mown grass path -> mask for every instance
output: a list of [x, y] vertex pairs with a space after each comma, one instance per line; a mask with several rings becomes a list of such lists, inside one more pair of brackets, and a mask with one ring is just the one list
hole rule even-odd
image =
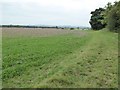
[[86, 88], [93, 87], [91, 88], [98, 87], [117, 87], [118, 79], [117, 77], [118, 73], [118, 37], [116, 33], [113, 33], [105, 31], [83, 31], [87, 33], [87, 34], [81, 37], [72, 34], [59, 36], [47, 37], [38, 37], [26, 38], [28, 37], [20, 38], [3, 38], [3, 87], [36, 87], [34, 88], [45, 87], [51, 88], [54, 87], [66, 87], [68, 88], [73, 87]]
[[2, 89], [2, 28], [0, 28], [0, 89]]

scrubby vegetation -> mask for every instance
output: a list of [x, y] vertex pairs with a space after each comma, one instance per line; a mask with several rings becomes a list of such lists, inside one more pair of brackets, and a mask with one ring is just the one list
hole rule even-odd
[[[119, 2], [115, 2], [115, 3], [112, 7], [111, 5], [112, 9], [111, 7], [110, 10], [107, 14], [108, 26], [107, 26], [110, 31], [119, 32], [120, 30], [120, 0]], [[109, 9], [109, 8], [110, 7], [106, 8]]]
[[102, 8], [96, 9], [96, 10], [91, 12], [92, 15], [91, 18], [90, 22], [92, 29], [97, 30], [99, 30], [106, 27], [111, 31], [115, 32], [119, 32], [120, 28], [120, 1], [116, 2], [115, 1], [113, 5], [110, 3], [109, 3], [104, 7], [106, 8]]

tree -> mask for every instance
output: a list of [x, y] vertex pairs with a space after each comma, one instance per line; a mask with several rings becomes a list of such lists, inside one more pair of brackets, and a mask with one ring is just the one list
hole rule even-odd
[[92, 15], [90, 21], [89, 22], [93, 30], [99, 30], [105, 27], [106, 25], [106, 23], [104, 21], [104, 14], [102, 13], [106, 10], [103, 8], [98, 8], [100, 9], [96, 9], [96, 10], [91, 12]]
[[107, 26], [110, 31], [118, 32], [120, 29], [120, 0], [119, 2], [115, 2], [115, 3], [112, 7], [112, 9], [108, 12], [107, 17], [108, 21], [107, 19], [108, 22], [108, 25]]

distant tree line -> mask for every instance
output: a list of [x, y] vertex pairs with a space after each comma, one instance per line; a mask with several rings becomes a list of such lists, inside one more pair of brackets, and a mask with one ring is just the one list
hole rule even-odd
[[60, 28], [56, 26], [37, 26], [25, 25], [1, 25], [0, 27], [4, 27], [11, 28], [11, 27], [16, 28]]
[[91, 26], [92, 29], [95, 30], [99, 30], [104, 28], [108, 28], [110, 31], [117, 32], [120, 30], [120, 1], [115, 1], [113, 5], [109, 2], [105, 7], [106, 8], [102, 8], [96, 9], [96, 10], [91, 12], [92, 15], [90, 21], [89, 22]]
[[[49, 28], [62, 29], [71, 29], [69, 30], [81, 29], [81, 27], [70, 27], [66, 26], [68, 27], [62, 26], [40, 26], [26, 25], [0, 25], [0, 27], [14, 28], [40, 28], [44, 29], [45, 28]], [[84, 27], [84, 29], [89, 29], [89, 27]]]

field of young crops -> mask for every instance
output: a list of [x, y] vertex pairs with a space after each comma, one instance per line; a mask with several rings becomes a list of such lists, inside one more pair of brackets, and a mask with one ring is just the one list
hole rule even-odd
[[86, 88], [98, 88], [102, 87], [107, 88], [111, 88], [118, 87], [118, 35], [117, 33], [113, 33], [105, 30], [99, 31], [92, 31], [72, 30], [50, 29], [44, 29], [24, 28], [3, 28], [2, 33], [3, 33], [2, 42], [2, 49], [3, 67], [2, 65], [3, 71], [2, 75], [3, 77], [3, 87], [5, 88], [9, 87], [24, 88], [34, 87], [35, 88], [47, 88], [53, 88], [57, 87], [58, 88], [62, 87], [67, 88], [73, 87]]

